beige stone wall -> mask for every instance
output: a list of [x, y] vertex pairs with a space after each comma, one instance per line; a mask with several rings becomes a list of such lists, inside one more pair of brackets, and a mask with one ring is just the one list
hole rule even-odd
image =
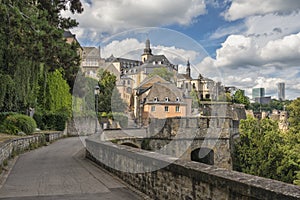
[[[94, 139], [86, 139], [87, 157], [116, 175], [126, 182], [147, 195], [153, 199], [176, 200], [178, 199], [189, 200], [258, 200], [262, 199], [269, 200], [277, 200], [288, 199], [295, 200], [300, 198], [300, 187], [277, 181], [219, 168], [199, 163], [177, 160], [172, 157], [155, 153], [150, 154], [145, 151], [126, 146], [118, 145], [107, 142], [100, 142]], [[126, 169], [130, 168], [130, 171], [137, 172], [163, 163], [165, 167], [153, 171], [141, 173], [131, 173], [124, 171], [120, 171], [108, 166], [122, 166]]]

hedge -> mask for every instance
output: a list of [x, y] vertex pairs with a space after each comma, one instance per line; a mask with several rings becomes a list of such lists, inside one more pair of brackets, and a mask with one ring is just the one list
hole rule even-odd
[[67, 113], [62, 112], [56, 113], [48, 112], [50, 113], [35, 113], [34, 116], [35, 121], [36, 119], [37, 125], [41, 130], [51, 130], [62, 131], [65, 129], [66, 125], [66, 123], [69, 117]]
[[35, 120], [32, 118], [26, 115], [18, 114], [10, 113], [12, 114], [7, 115], [3, 122], [1, 123], [0, 127], [0, 131], [5, 133], [12, 134], [18, 134], [19, 132], [23, 132], [27, 134], [32, 134], [35, 130], [37, 126]]

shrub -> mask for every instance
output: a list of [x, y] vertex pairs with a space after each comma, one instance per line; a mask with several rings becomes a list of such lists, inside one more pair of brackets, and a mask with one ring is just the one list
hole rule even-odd
[[36, 120], [38, 127], [42, 130], [51, 130], [62, 131], [65, 129], [66, 123], [69, 117], [69, 114], [66, 112], [60, 112], [54, 113], [50, 112], [48, 113], [35, 113], [34, 118]]
[[27, 134], [31, 134], [35, 131], [36, 127], [36, 123], [34, 119], [26, 115], [18, 114], [14, 114], [12, 115], [8, 115], [3, 122], [0, 129], [5, 133], [12, 134], [16, 134], [21, 131]]

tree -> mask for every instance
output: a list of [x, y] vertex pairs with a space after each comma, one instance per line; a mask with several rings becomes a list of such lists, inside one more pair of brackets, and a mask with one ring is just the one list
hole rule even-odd
[[61, 110], [67, 111], [70, 115], [71, 111], [72, 97], [69, 91], [70, 90], [69, 86], [66, 81], [63, 77], [63, 76], [61, 72], [62, 71], [56, 70], [55, 71], [49, 74], [47, 81], [47, 89], [46, 106], [47, 110], [53, 113], [63, 111]]
[[289, 118], [288, 120], [290, 124], [290, 131], [293, 133], [300, 133], [300, 98], [295, 99], [297, 100], [292, 101], [290, 105], [287, 108], [289, 112]]
[[168, 71], [168, 69], [164, 67], [160, 67], [162, 68], [157, 68], [153, 69], [153, 70], [149, 75], [148, 77], [152, 77], [156, 75], [157, 75], [168, 81], [171, 81], [174, 75], [173, 72]]
[[244, 91], [240, 90], [237, 90], [233, 96], [233, 99], [234, 103], [244, 104], [246, 108], [248, 108], [250, 104], [250, 101], [248, 97], [244, 95]]
[[116, 87], [116, 76], [109, 72], [109, 71], [101, 69], [98, 74], [99, 78], [99, 83], [98, 83], [100, 88], [99, 101], [99, 112], [104, 112], [108, 113], [113, 111], [116, 112], [124, 112], [126, 107], [124, 106], [125, 104], [121, 98], [121, 97], [118, 91], [115, 87]]
[[296, 172], [300, 170], [299, 137], [295, 137], [290, 134], [282, 134], [278, 128], [278, 123], [269, 119], [264, 119], [260, 121], [249, 116], [246, 120], [241, 120], [240, 125], [240, 140], [235, 144], [234, 165], [234, 169], [246, 173], [291, 183], [297, 179]]
[[[30, 0], [17, 1], [7, 0], [2, 0], [0, 6], [0, 16], [1, 20], [0, 33], [0, 75], [10, 81], [6, 84], [1, 84], [0, 88], [2, 92], [0, 97], [0, 111], [15, 111], [24, 112], [29, 107], [36, 107], [38, 102], [43, 103], [39, 106], [44, 108], [46, 102], [42, 102], [38, 98], [42, 97], [44, 100], [48, 73], [53, 72], [57, 69], [64, 69], [64, 77], [72, 88], [79, 65], [79, 58], [77, 55], [77, 48], [76, 44], [67, 44], [63, 37], [64, 29], [68, 29], [77, 26], [77, 22], [70, 18], [65, 18], [60, 14], [62, 10], [69, 10], [74, 13], [78, 13], [82, 12], [80, 0], [49, 1], [43, 0], [34, 1]], [[43, 90], [42, 96], [40, 96], [39, 90]]]

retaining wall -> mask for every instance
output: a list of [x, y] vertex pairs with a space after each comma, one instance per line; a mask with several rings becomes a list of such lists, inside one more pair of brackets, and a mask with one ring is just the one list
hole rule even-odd
[[[253, 176], [238, 172], [232, 171], [203, 164], [189, 161], [178, 160], [174, 162], [174, 158], [166, 155], [157, 154], [153, 152], [149, 153], [143, 150], [121, 145], [113, 144], [109, 142], [103, 142], [92, 139], [86, 139], [87, 157], [116, 175], [132, 186], [154, 199], [161, 199], [206, 200], [226, 200], [230, 199], [237, 200], [242, 200], [267, 199], [271, 200], [296, 199], [300, 199], [300, 187], [269, 179]], [[125, 171], [119, 171], [115, 169], [117, 165], [133, 171], [138, 171], [142, 169], [149, 169], [156, 165], [166, 165], [166, 167], [152, 172], [138, 173], [130, 173]]]

